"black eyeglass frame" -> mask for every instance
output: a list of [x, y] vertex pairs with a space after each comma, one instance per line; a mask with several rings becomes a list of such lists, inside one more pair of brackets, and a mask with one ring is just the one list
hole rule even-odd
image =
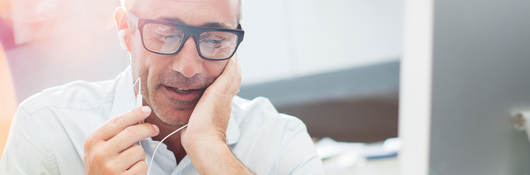
[[[237, 29], [232, 29], [216, 27], [199, 27], [165, 21], [152, 19], [148, 19], [140, 18], [133, 14], [129, 12], [128, 15], [134, 19], [138, 28], [142, 42], [143, 47], [147, 50], [154, 53], [164, 55], [173, 55], [178, 53], [182, 48], [184, 44], [189, 38], [191, 36], [194, 40], [198, 54], [202, 59], [209, 60], [218, 61], [230, 59], [236, 52], [244, 37], [244, 32], [242, 29], [241, 24], [238, 24]], [[158, 52], [150, 49], [145, 45], [143, 33], [143, 26], [150, 23], [161, 24], [166, 25], [173, 26], [177, 27], [183, 31], [184, 35], [181, 42], [176, 51], [169, 53]], [[210, 58], [203, 56], [200, 49], [199, 40], [201, 34], [205, 32], [209, 32], [210, 31], [214, 31], [229, 32], [235, 34], [237, 37], [237, 43], [235, 48], [231, 55], [227, 57], [223, 58]]]

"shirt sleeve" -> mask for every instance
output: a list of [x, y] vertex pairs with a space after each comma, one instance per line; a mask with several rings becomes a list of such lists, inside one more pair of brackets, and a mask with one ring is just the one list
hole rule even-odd
[[37, 124], [31, 120], [31, 116], [22, 109], [21, 105], [17, 110], [12, 124], [6, 145], [1, 158], [0, 159], [0, 174], [19, 175], [28, 175], [37, 174], [44, 175], [59, 174], [55, 158], [52, 152], [48, 150], [41, 144], [35, 142], [36, 138], [31, 138], [33, 130], [33, 126]]
[[324, 173], [322, 162], [316, 151], [314, 144], [312, 140], [307, 131], [305, 124], [299, 119], [294, 119], [289, 125], [290, 134], [286, 138], [285, 146], [280, 157], [279, 166], [279, 170], [278, 174], [303, 175], [319, 175]]

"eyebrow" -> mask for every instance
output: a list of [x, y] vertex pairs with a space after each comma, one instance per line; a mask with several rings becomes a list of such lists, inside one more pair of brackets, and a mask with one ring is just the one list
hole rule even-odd
[[[208, 22], [206, 23], [198, 26], [201, 27], [208, 27], [223, 28], [230, 29], [232, 28], [228, 25], [223, 23], [213, 22]], [[176, 17], [162, 17], [158, 18], [158, 19], [169, 22], [180, 24], [186, 24], [180, 18]]]

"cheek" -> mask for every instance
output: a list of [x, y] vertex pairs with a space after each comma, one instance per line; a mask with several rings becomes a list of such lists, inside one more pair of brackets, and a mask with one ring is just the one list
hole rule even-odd
[[135, 32], [130, 41], [129, 45], [130, 47], [129, 53], [131, 57], [131, 66], [133, 70], [133, 74], [134, 78], [141, 77], [143, 82], [145, 82], [146, 78], [147, 71], [146, 67], [146, 54], [140, 39], [137, 39], [140, 37], [136, 35], [135, 36], [136, 32]]
[[[150, 97], [155, 94], [155, 92], [158, 87], [160, 83], [160, 76], [164, 71], [170, 63], [168, 63], [169, 59], [165, 59], [142, 48], [136, 48], [139, 49], [134, 52], [132, 63], [133, 62], [132, 66], [137, 74], [135, 78], [140, 76], [142, 83], [143, 88], [142, 92], [145, 97]], [[152, 103], [151, 102], [150, 98], [146, 99], [148, 103]]]
[[224, 68], [228, 62], [228, 60], [223, 60], [225, 61], [213, 61], [209, 62], [205, 65], [208, 75], [208, 77], [216, 78], [217, 77], [223, 72]]
[[167, 71], [168, 67], [168, 65], [170, 65], [171, 60], [160, 56], [149, 52], [150, 53], [145, 53], [142, 58], [143, 68], [145, 72], [144, 76], [147, 80], [148, 84], [150, 85], [149, 89], [154, 90], [160, 85], [161, 77], [162, 74]]

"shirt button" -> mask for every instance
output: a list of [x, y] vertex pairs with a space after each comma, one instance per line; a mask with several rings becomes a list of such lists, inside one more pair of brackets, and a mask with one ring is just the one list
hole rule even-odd
[[149, 145], [151, 149], [155, 149], [157, 144], [155, 143], [150, 143], [150, 145]]

